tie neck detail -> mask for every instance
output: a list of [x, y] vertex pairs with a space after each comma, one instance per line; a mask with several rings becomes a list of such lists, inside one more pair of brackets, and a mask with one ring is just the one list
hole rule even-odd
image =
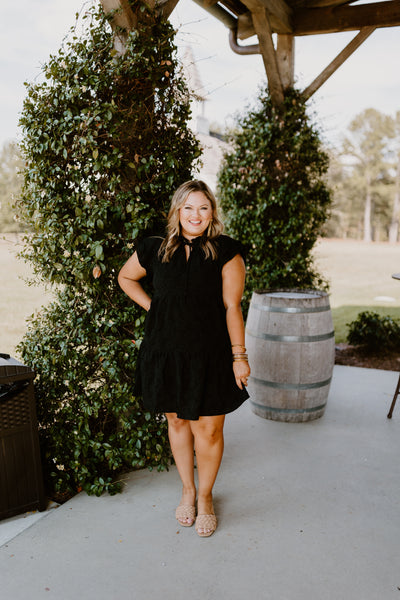
[[181, 242], [182, 240], [183, 245], [190, 246], [188, 247], [192, 248], [199, 245], [200, 242], [203, 238], [203, 236], [199, 236], [194, 238], [191, 240], [188, 239], [183, 236], [180, 236]]

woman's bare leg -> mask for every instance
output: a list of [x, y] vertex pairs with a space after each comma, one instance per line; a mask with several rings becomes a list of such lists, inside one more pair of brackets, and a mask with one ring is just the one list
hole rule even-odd
[[[196, 496], [196, 490], [194, 478], [194, 437], [190, 425], [190, 421], [177, 418], [176, 413], [166, 413], [168, 424], [168, 431], [171, 449], [182, 483], [182, 495], [180, 503], [181, 505], [195, 506]], [[189, 523], [190, 519], [186, 519], [185, 522]]]
[[[198, 514], [214, 514], [212, 495], [213, 488], [218, 472], [221, 463], [224, 447], [223, 426], [224, 428], [225, 415], [201, 417], [198, 421], [190, 421], [190, 426], [193, 433], [194, 439], [197, 463], [199, 483], [198, 496]], [[207, 533], [208, 531], [199, 530], [200, 533]]]

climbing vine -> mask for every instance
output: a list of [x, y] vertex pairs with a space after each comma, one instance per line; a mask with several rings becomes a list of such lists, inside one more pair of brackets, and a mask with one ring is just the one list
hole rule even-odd
[[23, 191], [19, 203], [20, 216], [31, 228], [22, 255], [32, 265], [36, 279], [50, 282], [55, 287], [55, 300], [31, 320], [28, 332], [19, 346], [23, 359], [35, 369], [41, 447], [47, 485], [50, 492], [70, 494], [82, 489], [92, 494], [121, 490], [120, 474], [128, 469], [145, 467], [163, 469], [167, 467], [170, 457], [165, 421], [143, 411], [133, 392], [135, 363], [143, 332], [144, 311], [132, 303], [117, 286], [118, 270], [133, 251], [135, 239], [140, 235], [163, 231], [165, 214], [172, 193], [180, 183], [190, 178], [200, 151], [198, 143], [187, 126], [190, 114], [187, 89], [179, 70], [171, 25], [152, 12], [144, 2], [136, 0], [130, 4], [139, 18], [126, 43], [126, 52], [121, 56], [114, 48], [112, 30], [106, 17], [98, 7], [92, 7], [81, 16], [60, 49], [42, 68], [42, 80], [29, 84], [20, 122], [23, 129], [22, 150], [25, 162]]

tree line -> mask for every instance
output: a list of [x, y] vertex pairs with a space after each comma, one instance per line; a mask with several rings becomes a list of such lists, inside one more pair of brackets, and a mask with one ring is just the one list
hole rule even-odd
[[328, 174], [328, 181], [333, 193], [333, 203], [330, 217], [325, 226], [325, 234], [330, 237], [362, 239], [367, 242], [374, 241], [398, 242], [399, 236], [400, 192], [400, 111], [393, 117], [382, 113], [375, 109], [370, 108], [363, 111], [352, 120], [344, 137], [340, 149], [330, 153], [330, 166]]
[[[324, 227], [324, 234], [328, 237], [361, 239], [365, 241], [388, 241], [393, 243], [399, 241], [400, 195], [400, 110], [392, 117], [370, 107], [357, 115], [350, 123], [339, 148], [329, 150], [330, 160], [327, 182], [331, 189], [333, 201], [330, 216]], [[22, 161], [16, 141], [9, 141], [4, 144], [0, 152], [0, 232], [22, 231], [24, 227], [20, 222], [14, 203], [20, 192]]]

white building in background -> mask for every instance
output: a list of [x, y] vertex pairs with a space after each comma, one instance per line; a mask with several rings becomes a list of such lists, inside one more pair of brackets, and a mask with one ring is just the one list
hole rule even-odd
[[217, 175], [225, 152], [229, 149], [229, 145], [225, 142], [211, 135], [209, 129], [209, 122], [205, 114], [205, 109], [208, 95], [203, 86], [191, 47], [187, 47], [182, 60], [184, 73], [187, 83], [192, 95], [191, 105], [192, 117], [189, 125], [196, 135], [203, 149], [202, 166], [197, 175], [198, 179], [205, 181], [215, 193], [217, 185]]

